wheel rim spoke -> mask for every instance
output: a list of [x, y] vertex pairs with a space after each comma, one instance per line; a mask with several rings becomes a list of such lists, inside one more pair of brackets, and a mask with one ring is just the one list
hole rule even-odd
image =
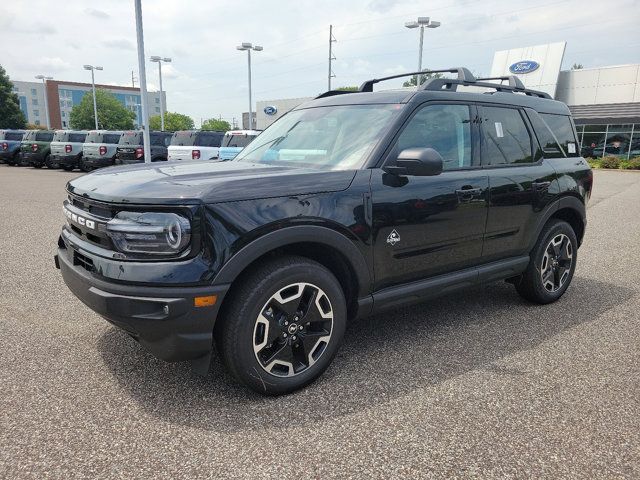
[[333, 322], [333, 311], [329, 299], [321, 289], [309, 283], [296, 283], [281, 289], [268, 300], [255, 322], [253, 344], [255, 356], [262, 368], [271, 374], [278, 376], [290, 376], [297, 375], [311, 366], [320, 358], [330, 340]]
[[560, 289], [565, 283], [571, 271], [573, 260], [573, 246], [568, 236], [564, 234], [559, 234], [551, 239], [545, 250], [540, 265], [540, 273], [543, 286], [547, 291], [554, 292]]

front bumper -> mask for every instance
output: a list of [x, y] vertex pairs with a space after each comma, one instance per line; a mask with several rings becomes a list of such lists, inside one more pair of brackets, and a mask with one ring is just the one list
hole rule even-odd
[[110, 157], [83, 157], [82, 161], [85, 166], [91, 168], [100, 168], [114, 165], [114, 160]]
[[64, 166], [70, 166], [77, 167], [78, 161], [78, 154], [71, 154], [67, 155], [61, 154], [51, 154], [50, 157], [52, 165], [57, 165], [61, 167]]
[[[61, 270], [62, 276], [69, 289], [84, 303], [111, 323], [130, 334], [155, 356], [166, 361], [194, 360], [210, 354], [212, 348], [214, 324], [223, 298], [230, 285], [198, 287], [150, 287], [110, 282], [99, 279], [85, 269], [86, 263], [77, 260], [75, 248], [59, 249], [55, 259], [56, 267]], [[214, 305], [201, 307], [194, 307], [195, 297], [209, 296], [216, 295], [217, 299]], [[149, 264], [149, 268], [154, 268], [154, 264]]]

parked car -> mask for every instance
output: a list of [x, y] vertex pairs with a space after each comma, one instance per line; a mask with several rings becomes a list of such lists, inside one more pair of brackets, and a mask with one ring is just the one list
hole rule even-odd
[[[144, 163], [143, 131], [128, 131], [123, 133], [119, 141], [116, 151], [116, 164], [123, 164]], [[167, 160], [167, 148], [171, 140], [173, 133], [171, 132], [152, 131], [150, 134], [151, 158], [152, 162]]]
[[50, 166], [50, 144], [54, 135], [54, 131], [48, 130], [27, 130], [24, 135], [21, 144], [20, 166], [32, 166], [36, 168], [41, 168], [44, 166]]
[[174, 133], [168, 148], [168, 160], [207, 160], [218, 159], [219, 150], [225, 132], [211, 131], [179, 131]]
[[259, 130], [233, 130], [225, 133], [219, 152], [219, 160], [224, 161], [231, 160], [245, 147], [262, 132]]
[[53, 168], [62, 168], [67, 171], [71, 171], [76, 168], [80, 168], [80, 164], [82, 157], [83, 145], [89, 132], [85, 131], [61, 130], [57, 130], [51, 143], [51, 148], [50, 163]]
[[[311, 383], [330, 365], [339, 348], [348, 320], [490, 282], [506, 280], [527, 300], [543, 305], [560, 299], [571, 283], [586, 225], [586, 205], [591, 195], [593, 175], [588, 163], [578, 154], [576, 133], [568, 107], [545, 93], [527, 89], [517, 77], [505, 77], [506, 85], [475, 78], [465, 67], [437, 72], [457, 74], [457, 78], [432, 78], [414, 90], [372, 92], [374, 83], [400, 76], [365, 81], [358, 92], [330, 91], [294, 109], [267, 128], [255, 143], [229, 162], [176, 162], [150, 168], [143, 166], [116, 167], [72, 180], [68, 185], [64, 211], [67, 223], [62, 229], [55, 261], [71, 291], [88, 306], [138, 341], [155, 355], [168, 361], [191, 360], [193, 370], [204, 375], [209, 369], [214, 341], [223, 363], [236, 379], [262, 394], [285, 394]], [[553, 310], [538, 310], [538, 315], [553, 315]]]
[[115, 161], [116, 151], [118, 143], [123, 133], [122, 131], [95, 130], [88, 132], [82, 148], [82, 152], [81, 169], [86, 172], [99, 168], [114, 165]]
[[0, 130], [0, 161], [12, 165], [20, 164], [20, 150], [21, 144], [25, 131], [23, 130]]

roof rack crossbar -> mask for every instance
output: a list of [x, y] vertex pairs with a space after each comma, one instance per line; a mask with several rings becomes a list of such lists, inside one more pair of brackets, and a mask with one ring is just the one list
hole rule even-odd
[[359, 88], [359, 92], [373, 92], [373, 85], [382, 81], [383, 81], [410, 76], [414, 76], [433, 73], [456, 73], [458, 76], [458, 80], [465, 82], [475, 82], [475, 78], [471, 72], [467, 68], [461, 67], [455, 67], [455, 68], [432, 70], [426, 70], [395, 75], [373, 79], [364, 82]]
[[499, 92], [506, 92], [515, 93], [513, 92], [523, 93], [529, 96], [535, 96], [541, 98], [551, 99], [551, 96], [545, 92], [516, 87], [510, 85], [493, 83], [481, 81], [469, 82], [461, 81], [457, 79], [435, 78], [426, 82], [422, 88], [423, 90], [434, 91], [444, 90], [457, 91], [457, 87], [460, 85], [481, 87], [493, 89]]
[[479, 81], [488, 81], [495, 80], [508, 81], [509, 86], [519, 89], [525, 90], [526, 88], [522, 81], [514, 75], [509, 75], [507, 76], [485, 77], [476, 79]]

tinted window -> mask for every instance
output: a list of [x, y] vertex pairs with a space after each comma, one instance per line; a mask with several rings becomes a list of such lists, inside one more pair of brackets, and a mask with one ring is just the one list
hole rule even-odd
[[565, 153], [569, 156], [577, 155], [577, 144], [572, 123], [569, 116], [550, 114], [542, 114], [540, 115], [558, 140]]
[[398, 139], [392, 155], [396, 156], [403, 150], [409, 148], [434, 148], [443, 158], [443, 169], [449, 170], [472, 167], [471, 131], [470, 122], [470, 108], [465, 105], [431, 105], [421, 109], [409, 122], [403, 130]]
[[521, 113], [515, 109], [495, 107], [482, 107], [482, 113], [483, 119], [482, 124], [484, 140], [483, 163], [487, 165], [499, 165], [519, 163], [529, 163], [533, 162], [531, 138]]
[[220, 147], [222, 140], [224, 134], [218, 133], [200, 132], [196, 137], [194, 145], [198, 146], [209, 147]]
[[85, 133], [70, 133], [69, 136], [68, 141], [74, 143], [82, 143], [85, 141], [87, 134]]
[[52, 141], [53, 137], [53, 132], [37, 132], [36, 137], [36, 141], [43, 141], [48, 142]]
[[528, 116], [530, 120], [537, 138], [543, 150], [535, 155], [536, 160], [544, 156], [546, 158], [564, 158], [564, 154], [555, 137], [547, 125], [542, 119], [538, 113], [532, 110], [528, 110]]
[[103, 135], [103, 143], [108, 144], [116, 144], [120, 141], [121, 134], [120, 134], [107, 133]]
[[222, 146], [227, 147], [244, 147], [248, 145], [256, 136], [250, 135], [225, 135], [223, 141]]
[[169, 143], [171, 139], [171, 135], [164, 134], [160, 133], [153, 133], [150, 135], [150, 139], [151, 145], [158, 146], [167, 146]]
[[188, 131], [182, 131], [180, 132], [175, 132], [172, 137], [170, 144], [177, 146], [193, 146], [196, 136], [196, 132]]
[[100, 132], [89, 132], [86, 137], [85, 143], [103, 143], [103, 134]]
[[24, 134], [19, 132], [6, 132], [4, 138], [6, 140], [22, 140]]
[[142, 145], [142, 132], [124, 132], [120, 138], [118, 143], [121, 145]]
[[57, 132], [54, 134], [53, 141], [63, 142], [64, 141], [67, 139], [68, 132], [63, 131], [61, 132]]

